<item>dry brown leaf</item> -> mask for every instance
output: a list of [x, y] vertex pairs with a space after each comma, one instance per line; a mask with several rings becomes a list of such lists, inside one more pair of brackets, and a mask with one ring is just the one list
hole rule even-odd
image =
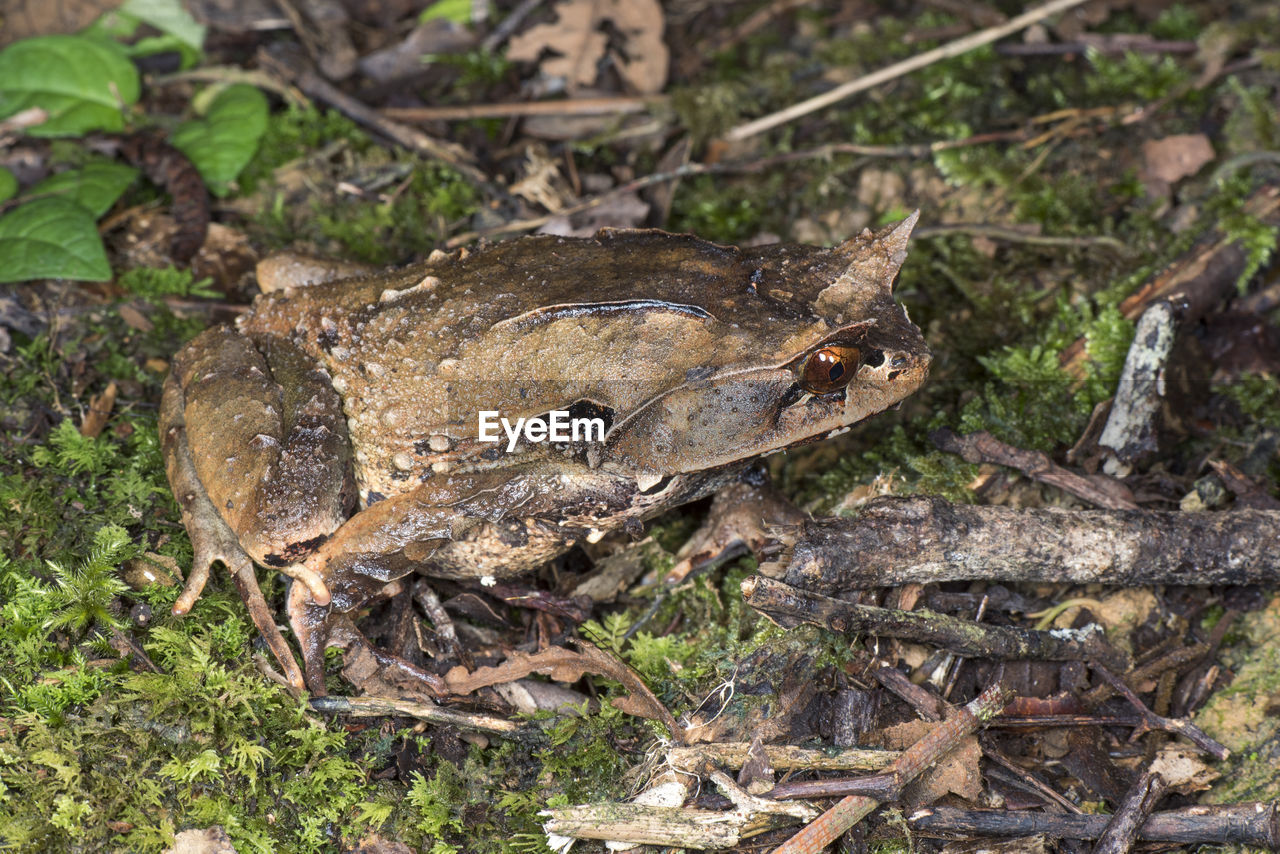
[[[949, 793], [971, 801], [976, 801], [982, 792], [982, 778], [979, 764], [982, 753], [977, 737], [970, 734], [963, 739], [934, 766], [925, 772], [911, 784], [910, 795], [913, 803], [922, 804], [931, 803]], [[910, 721], [885, 728], [878, 739], [883, 747], [893, 749], [907, 749], [937, 728], [938, 723], [925, 721]]]
[[0, 29], [0, 47], [30, 37], [54, 34], [74, 33], [86, 27], [101, 15], [120, 6], [123, 0], [18, 0], [0, 6], [0, 20], [4, 21]]
[[483, 687], [514, 681], [535, 673], [546, 675], [556, 681], [568, 683], [576, 682], [587, 674], [600, 675], [618, 682], [630, 693], [612, 701], [613, 705], [626, 713], [661, 722], [678, 738], [680, 731], [672, 715], [652, 693], [634, 670], [619, 660], [586, 642], [577, 641], [578, 651], [557, 647], [552, 647], [533, 654], [512, 651], [503, 663], [493, 667], [483, 667], [469, 673], [464, 666], [455, 666], [444, 677], [447, 688], [457, 694], [468, 694]]
[[1159, 753], [1148, 767], [1152, 772], [1157, 773], [1174, 789], [1185, 794], [1208, 789], [1214, 780], [1218, 779], [1222, 774], [1208, 766], [1194, 749], [1183, 745], [1170, 743], [1162, 746]]
[[174, 845], [167, 849], [164, 854], [236, 854], [236, 850], [227, 832], [220, 826], [213, 826], [204, 830], [190, 829], [176, 833]]
[[112, 380], [103, 392], [93, 398], [90, 402], [89, 407], [80, 427], [81, 434], [88, 438], [94, 438], [101, 434], [113, 410], [117, 392], [117, 384]]
[[[519, 61], [541, 61], [541, 70], [549, 76], [564, 77], [570, 93], [596, 82], [600, 62], [608, 54], [618, 72], [630, 89], [639, 94], [653, 94], [661, 91], [667, 79], [669, 52], [662, 38], [664, 25], [662, 10], [657, 0], [565, 0], [556, 7], [557, 21], [535, 26], [510, 40], [506, 57]], [[608, 21], [623, 38], [622, 44], [610, 51], [608, 34], [601, 27]], [[545, 51], [551, 51], [552, 55], [542, 59]]]
[[1172, 184], [1199, 171], [1204, 165], [1212, 161], [1215, 156], [1210, 140], [1203, 134], [1182, 134], [1144, 142], [1142, 149], [1144, 164], [1143, 174], [1148, 183], [1152, 181], [1168, 184]]

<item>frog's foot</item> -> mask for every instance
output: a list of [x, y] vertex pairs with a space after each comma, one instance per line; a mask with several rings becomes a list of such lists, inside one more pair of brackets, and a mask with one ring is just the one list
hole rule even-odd
[[706, 520], [677, 553], [677, 561], [664, 580], [668, 585], [678, 583], [694, 572], [718, 565], [748, 552], [759, 553], [760, 549], [773, 539], [772, 530], [778, 526], [797, 524], [807, 516], [767, 483], [759, 484], [739, 482], [730, 485], [716, 494]]
[[171, 609], [175, 616], [186, 615], [199, 598], [209, 578], [212, 565], [220, 561], [227, 567], [256, 627], [281, 667], [289, 683], [300, 690], [304, 687], [302, 674], [287, 643], [276, 625], [274, 617], [260, 590], [252, 561], [201, 490], [181, 498], [183, 515], [195, 524], [190, 526], [194, 553], [193, 564], [182, 591]]
[[349, 615], [314, 603], [303, 584], [290, 584], [287, 608], [293, 630], [302, 652], [306, 686], [313, 696], [325, 696], [327, 692], [324, 668], [324, 651], [329, 646], [342, 647], [346, 652], [345, 678], [367, 693], [385, 696], [401, 696], [405, 693], [421, 694], [433, 698], [447, 696], [449, 692], [441, 678], [399, 657], [378, 649], [357, 627]]
[[274, 616], [261, 592], [252, 564], [232, 574], [233, 581], [256, 627], [282, 669], [287, 680], [294, 688], [301, 690], [305, 688], [303, 675], [288, 645], [276, 624]]

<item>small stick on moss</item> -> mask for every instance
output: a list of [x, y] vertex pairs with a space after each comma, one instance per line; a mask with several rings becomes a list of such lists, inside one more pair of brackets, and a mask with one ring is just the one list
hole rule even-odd
[[836, 840], [855, 824], [879, 806], [882, 801], [896, 799], [904, 786], [925, 771], [956, 746], [966, 736], [974, 732], [1000, 713], [1008, 701], [1008, 696], [998, 682], [988, 687], [976, 698], [905, 751], [886, 773], [875, 776], [877, 796], [857, 795], [847, 796], [776, 849], [772, 854], [815, 854]]
[[718, 849], [735, 848], [742, 840], [773, 829], [812, 819], [818, 812], [806, 804], [784, 803], [750, 795], [721, 771], [713, 771], [709, 776], [734, 805], [732, 810], [710, 810], [635, 803], [610, 803], [578, 805], [541, 811], [538, 815], [546, 817], [543, 827], [550, 843], [554, 837], [593, 839], [636, 845], [649, 845], [697, 849]]
[[668, 96], [655, 95], [651, 96], [632, 96], [581, 98], [551, 101], [507, 102], [426, 107], [385, 108], [379, 111], [385, 117], [394, 121], [417, 122], [556, 115], [617, 115], [639, 113], [656, 106], [665, 105], [669, 100]]
[[1242, 584], [1274, 585], [1280, 578], [1280, 512], [1252, 510], [1208, 512], [1017, 509], [1007, 507], [955, 505], [937, 497], [875, 498], [854, 518], [818, 518], [778, 532], [784, 547], [777, 560], [761, 565], [761, 573], [800, 588], [824, 593], [895, 585], [978, 579], [999, 582], [1101, 583], [1115, 586]]
[[336, 88], [309, 67], [292, 67], [285, 59], [262, 52], [259, 58], [273, 71], [295, 85], [310, 98], [326, 103], [356, 122], [365, 126], [404, 147], [447, 164], [468, 179], [477, 187], [493, 198], [503, 198], [507, 194], [490, 181], [489, 177], [474, 165], [472, 155], [456, 144], [436, 139], [414, 128], [389, 120], [373, 109]]
[[434, 705], [387, 698], [326, 696], [313, 698], [309, 701], [312, 709], [324, 714], [342, 714], [354, 717], [383, 717], [391, 715], [400, 715], [438, 724], [510, 738], [522, 738], [532, 735], [535, 729], [501, 718], [449, 709]]
[[1132, 465], [1156, 451], [1160, 410], [1164, 401], [1166, 367], [1174, 344], [1176, 320], [1174, 308], [1169, 301], [1157, 301], [1144, 311], [1138, 321], [1106, 423], [1098, 442], [1104, 453], [1103, 470], [1110, 475], [1122, 477], [1130, 472]]
[[1137, 783], [1130, 789], [1121, 805], [1111, 817], [1093, 849], [1092, 854], [1128, 854], [1138, 837], [1139, 828], [1145, 823], [1169, 788], [1168, 783], [1157, 773], [1147, 770], [1140, 777]]
[[992, 463], [1017, 469], [1031, 479], [1056, 487], [1100, 508], [1118, 510], [1139, 508], [1122, 482], [1086, 477], [1056, 464], [1046, 453], [1017, 447], [998, 440], [987, 431], [978, 431], [964, 436], [946, 428], [931, 431], [928, 438], [942, 451], [957, 454], [970, 463]]
[[843, 84], [827, 92], [766, 116], [733, 128], [724, 136], [727, 142], [738, 142], [836, 103], [854, 94], [869, 89], [940, 61], [958, 56], [1024, 29], [1041, 20], [1079, 5], [1085, 0], [1054, 0], [1015, 17], [1002, 24], [976, 32]]
[[[1189, 844], [1203, 843], [1252, 846], [1269, 850], [1280, 850], [1280, 802], [1259, 802], [1224, 805], [1202, 805], [1155, 813], [1138, 828], [1138, 837], [1144, 841]], [[1090, 814], [1057, 814], [1026, 811], [968, 810], [949, 807], [927, 807], [907, 817], [912, 831], [931, 836], [950, 836], [960, 834], [975, 836], [1020, 836], [1038, 833], [1066, 839], [1096, 839], [1101, 835], [1109, 820], [1109, 816]]]
[[1011, 660], [1108, 660], [1127, 670], [1123, 656], [1108, 643], [1101, 628], [1097, 626], [1049, 632], [1016, 627], [982, 624], [928, 611], [907, 611], [855, 604], [799, 589], [767, 577], [750, 576], [740, 584], [746, 602], [778, 625], [790, 629], [805, 622], [844, 634], [894, 638], [928, 644], [966, 657]]

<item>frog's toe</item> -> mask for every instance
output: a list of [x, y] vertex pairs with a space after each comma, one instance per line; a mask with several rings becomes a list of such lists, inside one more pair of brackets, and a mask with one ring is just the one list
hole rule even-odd
[[315, 696], [326, 696], [324, 651], [331, 645], [346, 650], [344, 676], [355, 685], [371, 695], [400, 696], [406, 693], [438, 698], [449, 693], [442, 679], [399, 657], [379, 649], [364, 636], [349, 615], [314, 604], [303, 584], [290, 584], [288, 603], [290, 622], [302, 653], [306, 688]]
[[231, 575], [232, 579], [257, 629], [280, 666], [287, 680], [294, 688], [301, 690], [306, 687], [302, 672], [295, 660], [292, 652], [276, 624], [274, 615], [264, 598], [259, 587], [254, 569], [251, 563]]
[[193, 562], [182, 591], [172, 607], [172, 612], [176, 617], [188, 613], [200, 596], [210, 576], [212, 565], [220, 561], [224, 563], [233, 577], [245, 571], [252, 572], [252, 561], [240, 545], [238, 539], [217, 513], [203, 493], [190, 496], [190, 501], [184, 502], [184, 509], [190, 518], [189, 528], [192, 532]]
[[331, 601], [331, 595], [320, 573], [310, 568], [304, 563], [300, 562], [279, 568], [281, 572], [293, 579], [300, 582], [309, 593], [314, 604], [320, 606], [328, 606]]
[[305, 583], [289, 583], [286, 601], [286, 610], [302, 656], [305, 686], [314, 697], [327, 695], [324, 670], [324, 652], [329, 643], [329, 607], [317, 605]]

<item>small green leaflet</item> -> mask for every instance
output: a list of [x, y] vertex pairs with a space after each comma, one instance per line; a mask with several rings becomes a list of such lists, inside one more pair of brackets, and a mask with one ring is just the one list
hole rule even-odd
[[423, 23], [435, 19], [445, 19], [464, 25], [470, 23], [472, 14], [472, 0], [438, 0], [419, 13], [419, 22]]
[[46, 122], [27, 130], [31, 136], [72, 136], [98, 129], [117, 131], [123, 129], [123, 110], [137, 101], [140, 94], [138, 73], [123, 50], [113, 43], [75, 35], [49, 35], [19, 41], [0, 51], [0, 119], [31, 107], [42, 107], [50, 115]]
[[0, 282], [12, 282], [43, 278], [58, 278], [103, 281], [111, 279], [111, 270], [91, 211], [68, 198], [50, 197], [29, 202], [0, 218]]
[[139, 171], [127, 165], [108, 161], [99, 161], [90, 163], [79, 169], [65, 171], [51, 176], [30, 189], [26, 195], [34, 197], [49, 195], [58, 195], [76, 202], [86, 208], [95, 219], [103, 215], [135, 179]]
[[118, 11], [135, 17], [172, 36], [197, 51], [201, 50], [205, 34], [205, 27], [196, 21], [178, 0], [127, 0]]
[[[127, 0], [119, 8], [106, 12], [81, 34], [110, 41], [119, 42], [126, 54], [132, 57], [142, 57], [164, 52], [176, 51], [182, 56], [182, 68], [194, 67], [201, 59], [201, 50], [206, 31], [182, 6], [179, 0]], [[141, 23], [145, 23], [160, 31], [160, 35], [136, 38]]]
[[6, 201], [13, 197], [17, 192], [19, 186], [17, 180], [11, 171], [5, 167], [0, 167], [0, 202]]
[[230, 193], [230, 185], [252, 158], [267, 127], [268, 104], [264, 95], [255, 87], [245, 84], [236, 84], [223, 89], [214, 99], [204, 117], [182, 123], [173, 133], [170, 142], [191, 160], [214, 195], [222, 197]]

